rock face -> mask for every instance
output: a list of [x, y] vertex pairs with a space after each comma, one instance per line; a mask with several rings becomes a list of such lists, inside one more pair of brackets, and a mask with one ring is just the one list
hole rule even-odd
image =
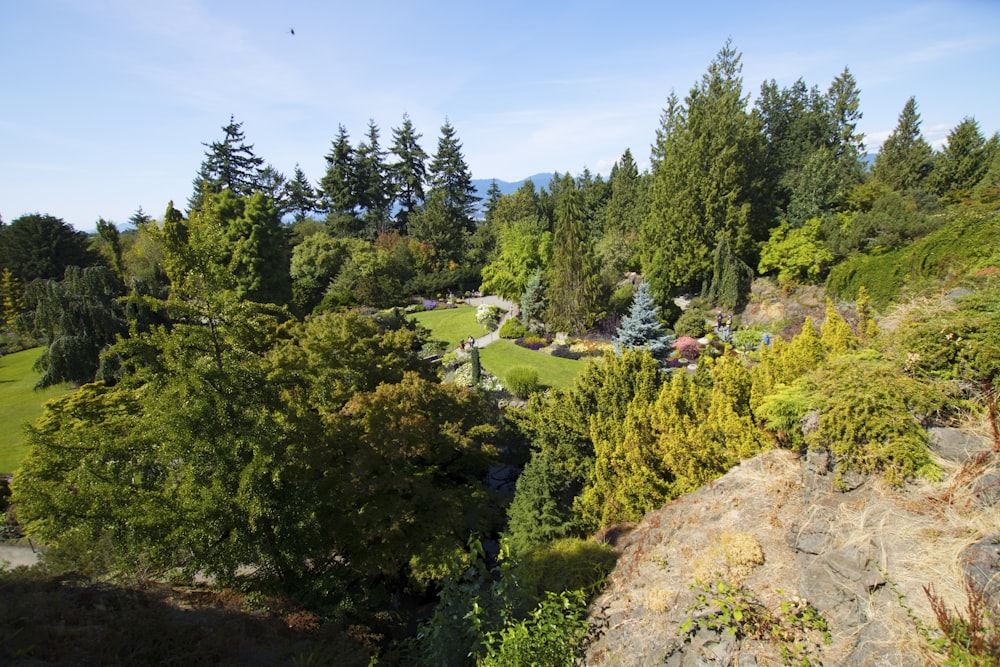
[[[923, 586], [931, 584], [950, 609], [965, 610], [964, 578], [985, 587], [988, 600], [1000, 614], [1000, 539], [997, 457], [973, 457], [960, 466], [938, 457], [947, 478], [936, 484], [917, 480], [900, 489], [888, 488], [879, 479], [863, 478], [849, 491], [836, 490], [830, 457], [818, 452], [801, 458], [791, 452], [774, 449], [742, 464], [724, 477], [647, 515], [639, 525], [615, 541], [620, 557], [603, 594], [591, 605], [592, 620], [604, 627], [603, 635], [589, 647], [585, 665], [629, 666], [640, 665], [782, 665], [781, 652], [800, 651], [815, 664], [857, 666], [916, 666], [928, 664], [928, 653], [913, 618], [936, 632], [936, 624]], [[717, 606], [698, 604], [699, 583], [721, 580], [740, 586], [737, 597], [768, 619], [783, 617], [792, 626], [806, 603], [820, 614], [829, 626], [829, 642], [808, 622], [779, 641], [759, 637], [761, 628], [720, 616]], [[977, 442], [964, 440], [959, 450], [979, 451]], [[750, 542], [758, 545], [762, 558], [748, 557]], [[950, 447], [944, 454], [961, 459]]]

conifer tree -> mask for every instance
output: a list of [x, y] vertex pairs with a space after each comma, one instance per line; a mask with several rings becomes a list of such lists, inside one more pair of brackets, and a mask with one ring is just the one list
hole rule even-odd
[[548, 294], [548, 311], [547, 322], [557, 330], [578, 333], [590, 329], [599, 317], [600, 282], [598, 269], [594, 261], [592, 247], [584, 233], [581, 194], [575, 187], [571, 177], [567, 174], [563, 181], [564, 192], [557, 203], [553, 255]]
[[981, 181], [992, 161], [995, 144], [988, 143], [980, 131], [978, 123], [974, 118], [966, 118], [949, 133], [944, 149], [935, 157], [933, 173], [933, 179], [938, 193], [948, 203], [956, 202], [970, 196], [973, 188]]
[[206, 194], [219, 192], [224, 189], [228, 189], [240, 196], [248, 196], [261, 186], [260, 172], [265, 160], [254, 154], [252, 144], [246, 144], [242, 124], [235, 121], [232, 115], [229, 124], [223, 127], [224, 136], [222, 140], [203, 145], [207, 147], [206, 156], [194, 181], [194, 191], [189, 202], [189, 211], [199, 210]]
[[395, 194], [395, 201], [399, 206], [395, 228], [400, 231], [404, 231], [409, 217], [425, 200], [425, 184], [427, 177], [426, 163], [429, 157], [418, 142], [422, 135], [417, 133], [408, 115], [404, 114], [402, 127], [392, 129], [393, 143], [390, 152], [396, 156], [396, 161], [389, 165], [390, 176]]
[[0, 315], [2, 315], [2, 322], [7, 326], [13, 325], [15, 320], [24, 308], [22, 293], [22, 289], [17, 278], [13, 274], [8, 267], [4, 267], [0, 273]]
[[819, 366], [825, 358], [824, 347], [817, 333], [811, 316], [806, 316], [800, 333], [795, 336], [784, 352], [783, 362], [786, 380], [790, 381]]
[[443, 193], [443, 203], [450, 216], [466, 231], [470, 233], [475, 230], [473, 216], [479, 198], [472, 183], [472, 176], [462, 152], [462, 146], [456, 135], [455, 129], [446, 118], [442, 129], [436, 152], [429, 166], [429, 178], [432, 188]]
[[649, 283], [643, 281], [636, 292], [628, 314], [623, 317], [613, 342], [616, 354], [621, 355], [625, 349], [646, 349], [657, 361], [662, 361], [670, 355], [673, 336], [666, 333], [659, 319], [659, 307], [656, 306], [650, 293]]
[[369, 119], [367, 138], [356, 149], [354, 162], [358, 203], [364, 212], [366, 231], [372, 238], [390, 231], [389, 211], [393, 198], [389, 169], [385, 161], [386, 152], [379, 145], [379, 129], [373, 119]]
[[825, 319], [821, 326], [820, 339], [829, 356], [837, 356], [855, 348], [857, 344], [857, 340], [846, 321], [839, 314], [834, 307], [832, 300], [828, 298], [826, 302]]
[[896, 127], [887, 139], [876, 157], [873, 169], [873, 176], [880, 182], [897, 191], [904, 191], [921, 188], [927, 176], [931, 173], [932, 165], [933, 151], [920, 132], [921, 121], [915, 97], [910, 97], [901, 112]]
[[343, 125], [339, 125], [337, 137], [332, 141], [331, 151], [325, 156], [327, 170], [320, 182], [320, 187], [324, 208], [331, 213], [341, 215], [354, 215], [356, 209], [359, 204], [356, 194], [356, 171], [354, 150], [350, 144], [348, 132]]
[[753, 269], [736, 255], [728, 239], [724, 237], [720, 240], [713, 253], [713, 263], [711, 278], [707, 288], [703, 291], [706, 297], [710, 302], [730, 311], [736, 310], [745, 304], [749, 295], [754, 273]]
[[743, 95], [740, 56], [728, 41], [698, 84], [691, 89], [682, 108], [673, 97], [668, 100], [653, 153], [654, 167], [649, 212], [639, 233], [643, 272], [657, 293], [665, 295], [675, 288], [699, 287], [711, 271], [711, 253], [722, 238], [728, 239], [738, 257], [755, 265], [755, 243], [766, 235], [765, 219], [758, 208], [759, 192], [760, 137], [756, 121], [746, 110], [748, 99]]
[[293, 179], [287, 183], [287, 201], [288, 209], [293, 215], [295, 222], [302, 222], [309, 218], [310, 214], [317, 210], [319, 204], [316, 191], [298, 164], [296, 164]]

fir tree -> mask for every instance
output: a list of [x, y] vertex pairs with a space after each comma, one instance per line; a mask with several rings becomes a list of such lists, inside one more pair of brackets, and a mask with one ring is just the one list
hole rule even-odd
[[368, 233], [373, 237], [389, 231], [389, 209], [392, 203], [391, 184], [388, 166], [385, 162], [386, 153], [379, 145], [379, 129], [373, 119], [369, 119], [367, 138], [357, 148], [355, 154], [356, 193], [359, 205], [364, 211], [365, 226]]
[[317, 194], [315, 190], [301, 168], [296, 163], [293, 178], [287, 185], [287, 198], [288, 210], [293, 214], [295, 222], [304, 222], [319, 206]]
[[471, 173], [462, 153], [462, 146], [456, 135], [455, 129], [447, 119], [442, 127], [437, 149], [429, 168], [429, 179], [433, 189], [443, 191], [443, 203], [455, 220], [468, 232], [474, 231], [473, 215], [479, 198], [473, 185]]
[[422, 135], [416, 132], [408, 115], [404, 114], [402, 127], [393, 129], [393, 143], [390, 151], [398, 159], [389, 166], [390, 176], [395, 190], [395, 201], [399, 206], [395, 228], [401, 231], [406, 229], [408, 218], [425, 200], [425, 184], [427, 177], [426, 163], [429, 157], [418, 142]]
[[876, 157], [873, 172], [875, 178], [892, 189], [902, 191], [921, 188], [932, 167], [933, 150], [920, 133], [921, 121], [915, 97], [910, 97], [899, 116], [897, 126], [887, 139]]
[[736, 310], [745, 304], [749, 295], [754, 273], [753, 269], [743, 261], [733, 252], [732, 247], [727, 238], [723, 238], [716, 247], [713, 256], [713, 269], [711, 280], [705, 293], [706, 297], [710, 302], [730, 311]]
[[671, 345], [674, 337], [666, 333], [659, 319], [659, 307], [655, 304], [650, 292], [649, 283], [643, 281], [636, 292], [628, 314], [623, 317], [613, 342], [616, 354], [620, 355], [627, 349], [645, 349], [655, 358], [661, 362], [671, 354]]
[[199, 210], [206, 193], [217, 193], [224, 189], [228, 189], [241, 196], [248, 196], [261, 186], [260, 172], [265, 159], [254, 155], [252, 144], [246, 144], [242, 124], [235, 121], [232, 115], [229, 124], [223, 127], [224, 140], [202, 145], [207, 147], [206, 156], [194, 181], [194, 192], [189, 202], [189, 211]]
[[324, 208], [329, 212], [342, 215], [353, 215], [358, 204], [356, 196], [356, 172], [354, 151], [350, 144], [348, 132], [343, 125], [339, 125], [337, 137], [333, 140], [331, 150], [325, 157], [327, 170], [320, 182], [320, 186]]

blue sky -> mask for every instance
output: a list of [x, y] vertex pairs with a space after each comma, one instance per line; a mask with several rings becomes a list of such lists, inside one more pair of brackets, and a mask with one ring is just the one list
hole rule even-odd
[[0, 214], [7, 223], [26, 212], [50, 213], [81, 229], [93, 230], [99, 217], [123, 224], [138, 207], [159, 218], [170, 199], [184, 207], [207, 143], [219, 139], [232, 113], [259, 155], [289, 176], [297, 162], [315, 183], [325, 171], [324, 158], [341, 123], [356, 144], [372, 118], [380, 128], [383, 147], [391, 144], [391, 131], [407, 112], [431, 155], [446, 117], [453, 123], [474, 177], [513, 181], [542, 171], [606, 173], [627, 147], [645, 168], [661, 111], [671, 89], [683, 98], [728, 38], [743, 55], [744, 91], [753, 97], [767, 78], [786, 86], [800, 77], [824, 90], [847, 65], [858, 80], [866, 139], [871, 153], [894, 127], [906, 99], [915, 94], [925, 137], [937, 147], [964, 116], [976, 116], [985, 135], [1000, 129], [1000, 4], [994, 0], [789, 2], [670, 1], [642, 2], [504, 2], [369, 0], [363, 2], [187, 0], [2, 0], [0, 9]]

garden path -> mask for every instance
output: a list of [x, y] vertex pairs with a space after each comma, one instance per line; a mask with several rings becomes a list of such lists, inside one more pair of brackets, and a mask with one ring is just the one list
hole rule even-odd
[[[499, 339], [498, 331], [505, 321], [513, 316], [515, 305], [499, 296], [491, 295], [480, 297], [466, 298], [466, 303], [477, 307], [482, 304], [494, 305], [506, 310], [498, 325], [497, 329], [475, 339], [475, 343], [476, 347], [483, 347]], [[459, 351], [457, 347], [455, 351]]]

